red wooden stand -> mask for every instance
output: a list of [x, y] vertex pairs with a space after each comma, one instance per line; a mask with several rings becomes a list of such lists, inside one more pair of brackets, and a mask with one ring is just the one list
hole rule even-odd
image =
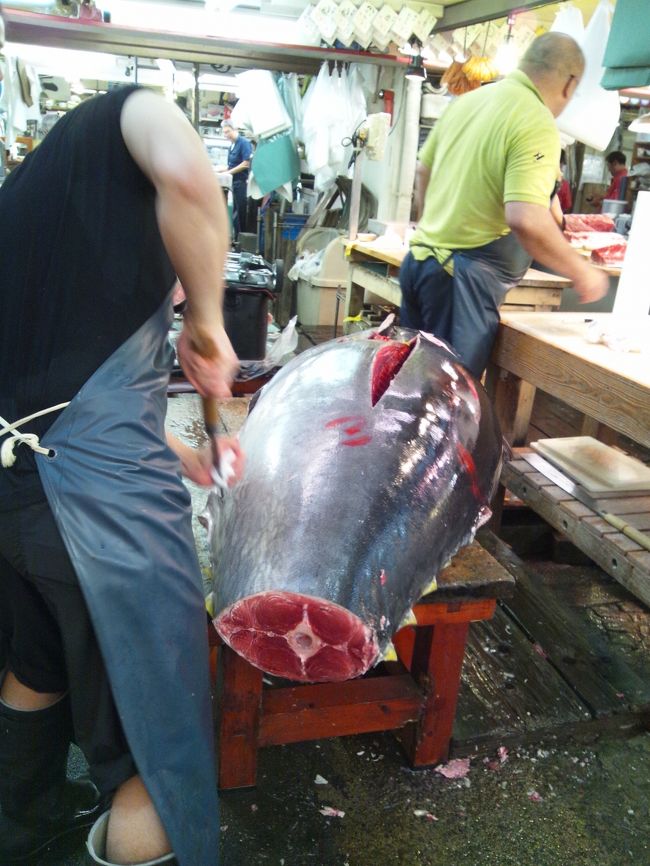
[[210, 643], [218, 649], [223, 674], [220, 709], [219, 784], [222, 789], [253, 786], [256, 782], [257, 754], [259, 747], [337, 736], [395, 729], [413, 767], [432, 765], [448, 758], [469, 622], [492, 618], [498, 596], [505, 594], [513, 585], [512, 577], [477, 543], [461, 551], [439, 578], [439, 591], [423, 598], [414, 608], [417, 624], [401, 629], [394, 638], [399, 661], [384, 664], [360, 679], [339, 683], [301, 684], [287, 687], [265, 686], [262, 673], [221, 642], [212, 628]]

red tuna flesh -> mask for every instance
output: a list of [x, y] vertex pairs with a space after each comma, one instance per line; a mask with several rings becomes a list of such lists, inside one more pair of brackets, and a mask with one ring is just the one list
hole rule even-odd
[[358, 617], [335, 603], [310, 596], [288, 592], [270, 591], [247, 597], [230, 606], [215, 619], [215, 626], [224, 640], [250, 663], [270, 674], [304, 682], [343, 681], [362, 675], [377, 658], [379, 648], [371, 630]]

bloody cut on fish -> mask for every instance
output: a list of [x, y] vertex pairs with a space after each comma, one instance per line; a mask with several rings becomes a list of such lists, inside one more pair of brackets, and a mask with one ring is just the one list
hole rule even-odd
[[490, 517], [489, 503], [498, 480], [503, 456], [502, 435], [486, 393], [446, 344], [427, 334], [395, 328], [383, 333], [371, 331], [330, 341], [296, 356], [262, 389], [239, 434], [247, 458], [244, 479], [230, 491], [211, 494], [207, 506], [214, 579], [214, 624], [222, 639], [252, 664], [273, 675], [300, 681], [340, 681], [360, 676], [379, 661], [390, 647], [393, 633], [411, 617], [413, 603], [435, 586], [435, 577], [460, 547], [470, 542], [479, 526]]

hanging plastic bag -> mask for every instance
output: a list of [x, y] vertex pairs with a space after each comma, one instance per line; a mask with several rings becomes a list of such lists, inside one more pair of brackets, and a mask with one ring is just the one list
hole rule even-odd
[[609, 12], [609, 3], [605, 0], [601, 0], [585, 30], [581, 45], [586, 61], [584, 74], [571, 101], [556, 121], [560, 131], [601, 152], [607, 147], [617, 127], [620, 116], [619, 92], [605, 90], [600, 85], [603, 72], [603, 59], [610, 29]]
[[577, 43], [582, 45], [585, 29], [581, 10], [571, 4], [562, 7], [558, 12], [551, 27], [551, 32], [559, 32], [571, 36]]
[[298, 334], [296, 328], [298, 316], [294, 316], [277, 336], [271, 346], [267, 348], [267, 353], [264, 359], [247, 361], [241, 361], [239, 370], [236, 376], [236, 382], [247, 381], [267, 374], [273, 370], [286, 364], [295, 354], [298, 342]]

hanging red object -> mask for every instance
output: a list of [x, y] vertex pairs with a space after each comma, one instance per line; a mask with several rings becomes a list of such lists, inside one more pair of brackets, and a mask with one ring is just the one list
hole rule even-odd
[[384, 104], [384, 111], [390, 115], [391, 119], [391, 126], [393, 121], [394, 97], [394, 90], [383, 90], [382, 93]]

